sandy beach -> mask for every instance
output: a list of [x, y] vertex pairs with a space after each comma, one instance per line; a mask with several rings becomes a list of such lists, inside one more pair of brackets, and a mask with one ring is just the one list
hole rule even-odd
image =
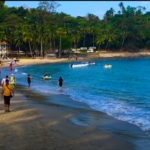
[[131, 58], [146, 57], [150, 57], [150, 51], [146, 51], [132, 52], [110, 52], [102, 51], [104, 52], [100, 52], [98, 55], [99, 58]]
[[[120, 58], [133, 58], [146, 57], [150, 57], [150, 51], [134, 52], [111, 52], [101, 51], [97, 53], [92, 53], [85, 56], [84, 57], [80, 56], [78, 57], [78, 61], [85, 61], [83, 60], [87, 61], [99, 59], [103, 59]], [[20, 61], [13, 65], [14, 66], [24, 66], [29, 65], [46, 64], [54, 63], [67, 62], [75, 62], [75, 57], [71, 57], [73, 58], [33, 58], [35, 59], [29, 58], [22, 58], [18, 60]], [[2, 67], [8, 67], [10, 63], [9, 60], [7, 63], [3, 63]]]
[[134, 149], [132, 145], [126, 141], [112, 135], [104, 131], [95, 129], [94, 127], [83, 127], [77, 126], [71, 123], [68, 119], [71, 117], [76, 115], [77, 113], [76, 111], [65, 108], [62, 108], [54, 106], [48, 106], [40, 104], [32, 103], [28, 100], [22, 95], [17, 92], [11, 101], [11, 113], [4, 113], [3, 108], [3, 101], [1, 97], [0, 106], [0, 148], [2, 150], [20, 150], [18, 149], [25, 150], [61, 150], [59, 149], [68, 150], [100, 150], [98, 149], [105, 150], [132, 150]]
[[[63, 62], [67, 62], [68, 60], [68, 58], [60, 58], [62, 59], [58, 58], [49, 58], [51, 59], [43, 58], [34, 58], [36, 59], [28, 58], [21, 59], [23, 58], [19, 59], [20, 60], [16, 63], [17, 64], [13, 63], [13, 66], [17, 67], [22, 66], [32, 65], [43, 64], [56, 63]], [[7, 62], [2, 64], [2, 67], [8, 67], [10, 63], [10, 61]]]

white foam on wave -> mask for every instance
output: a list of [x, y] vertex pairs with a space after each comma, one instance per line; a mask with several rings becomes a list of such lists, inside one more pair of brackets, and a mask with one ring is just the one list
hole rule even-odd
[[23, 72], [22, 75], [26, 75], [28, 74]]
[[50, 95], [48, 94], [53, 94], [57, 95], [64, 94], [64, 92], [59, 90], [59, 88], [55, 86], [45, 86], [43, 87], [42, 85], [42, 88], [38, 88], [40, 87], [35, 85], [31, 87], [33, 88], [33, 89], [41, 93], [44, 93]]
[[130, 122], [128, 123], [134, 124], [141, 128], [142, 130], [146, 131], [150, 130], [150, 113], [149, 111], [145, 111], [144, 109], [133, 106], [128, 104], [124, 102], [112, 101], [108, 101], [110, 102], [105, 103], [107, 102], [102, 102], [101, 104], [97, 104], [93, 106], [90, 106], [94, 109], [99, 110], [97, 111], [102, 111], [108, 114], [109, 115], [114, 117], [120, 120]]
[[95, 95], [91, 95], [88, 93], [82, 93], [82, 94], [75, 91], [70, 90], [66, 92], [66, 93], [71, 96], [72, 99], [77, 101], [79, 102], [83, 102], [87, 104], [93, 109], [99, 111], [104, 112], [110, 116], [123, 121], [126, 121], [132, 124], [136, 125], [145, 131], [150, 131], [150, 111], [143, 109], [145, 108], [140, 108], [133, 105], [129, 104], [126, 102], [115, 99]]

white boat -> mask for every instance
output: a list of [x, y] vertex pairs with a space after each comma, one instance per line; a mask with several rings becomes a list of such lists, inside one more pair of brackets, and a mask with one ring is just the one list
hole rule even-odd
[[81, 64], [72, 64], [71, 66], [72, 68], [83, 67], [89, 66], [89, 64], [88, 63], [85, 63]]
[[95, 65], [95, 62], [90, 62], [89, 65]]

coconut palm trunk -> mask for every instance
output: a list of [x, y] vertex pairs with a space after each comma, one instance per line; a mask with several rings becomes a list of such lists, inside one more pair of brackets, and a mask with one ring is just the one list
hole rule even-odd
[[42, 57], [43, 55], [43, 42], [42, 37], [40, 42], [41, 44], [41, 51], [40, 52]]
[[62, 49], [61, 36], [60, 36], [59, 40], [60, 38], [59, 43], [59, 58], [61, 58], [62, 50], [60, 49]]
[[30, 40], [28, 43], [29, 44], [29, 48], [31, 57], [33, 57], [31, 46]]
[[95, 42], [94, 36], [94, 32], [93, 35], [93, 48], [94, 46], [94, 40]]

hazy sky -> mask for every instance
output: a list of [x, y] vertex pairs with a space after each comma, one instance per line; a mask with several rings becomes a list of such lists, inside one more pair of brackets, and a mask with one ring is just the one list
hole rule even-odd
[[[60, 5], [57, 9], [58, 12], [63, 12], [71, 15], [72, 16], [85, 16], [89, 13], [95, 14], [101, 18], [103, 18], [104, 15], [106, 11], [112, 7], [117, 12], [119, 10], [119, 6], [117, 5], [122, 1], [57, 1]], [[24, 6], [31, 8], [35, 7], [36, 9], [37, 5], [38, 7], [39, 1], [6, 1], [5, 4], [9, 7], [13, 7], [13, 6], [17, 7]], [[146, 9], [146, 11], [150, 11], [150, 1], [124, 1], [123, 3], [125, 7], [129, 5], [135, 7], [140, 6], [144, 6]]]

